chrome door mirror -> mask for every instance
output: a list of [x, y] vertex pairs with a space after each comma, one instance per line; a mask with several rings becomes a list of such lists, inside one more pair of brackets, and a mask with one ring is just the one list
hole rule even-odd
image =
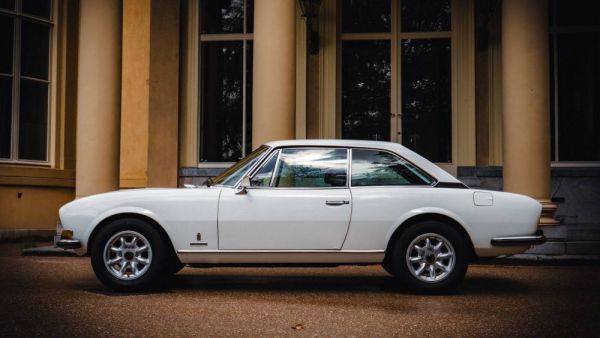
[[247, 194], [249, 188], [251, 184], [249, 176], [244, 176], [236, 189], [235, 195], [242, 195]]

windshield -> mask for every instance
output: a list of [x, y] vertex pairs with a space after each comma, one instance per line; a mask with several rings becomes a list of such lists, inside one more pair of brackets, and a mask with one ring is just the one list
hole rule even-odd
[[234, 186], [238, 180], [242, 178], [245, 173], [253, 166], [263, 153], [265, 153], [269, 148], [265, 146], [261, 146], [253, 152], [239, 161], [224, 172], [220, 175], [214, 178], [211, 182], [215, 185]]

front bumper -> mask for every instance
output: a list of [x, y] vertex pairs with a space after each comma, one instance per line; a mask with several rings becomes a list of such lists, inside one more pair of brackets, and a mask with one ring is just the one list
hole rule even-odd
[[541, 244], [546, 243], [547, 239], [543, 234], [542, 230], [538, 230], [535, 235], [518, 236], [496, 237], [491, 239], [491, 244], [494, 246], [529, 246]]
[[61, 237], [63, 236], [59, 235], [55, 235], [57, 236], [54, 236], [54, 245], [59, 248], [66, 249], [77, 249], [81, 248], [81, 243], [79, 240], [73, 239], [66, 239]]

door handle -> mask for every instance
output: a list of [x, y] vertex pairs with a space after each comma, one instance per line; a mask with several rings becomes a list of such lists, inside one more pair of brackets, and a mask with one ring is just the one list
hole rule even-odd
[[334, 201], [325, 201], [326, 205], [335, 206], [337, 206], [349, 204], [349, 201], [347, 200], [338, 200]]

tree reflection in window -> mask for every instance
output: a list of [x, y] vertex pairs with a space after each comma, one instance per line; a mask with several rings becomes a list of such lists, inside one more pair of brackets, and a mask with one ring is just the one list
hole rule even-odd
[[441, 38], [439, 39], [406, 39], [402, 41], [402, 144], [434, 162], [451, 162], [451, 89], [450, 38]]
[[343, 41], [342, 46], [342, 138], [350, 139], [390, 140], [390, 83], [391, 75], [390, 52], [390, 41], [384, 40], [370, 40], [366, 41]]
[[346, 186], [347, 173], [347, 149], [308, 149], [288, 148], [281, 151], [280, 157], [274, 182], [274, 187], [341, 187]]
[[352, 186], [385, 186], [408, 185], [431, 185], [434, 181], [429, 176], [408, 162], [395, 155], [385, 151], [365, 149], [352, 149]]

